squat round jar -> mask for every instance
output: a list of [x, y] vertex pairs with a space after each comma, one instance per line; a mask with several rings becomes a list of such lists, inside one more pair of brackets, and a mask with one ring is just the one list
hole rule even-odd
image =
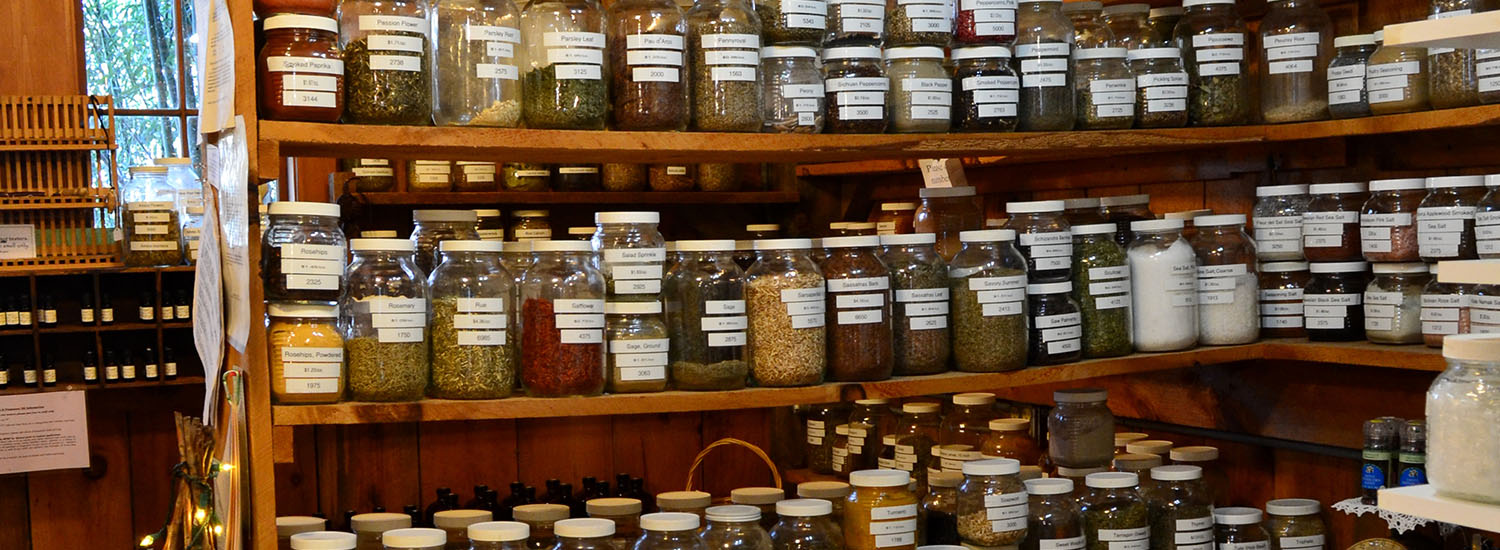
[[1331, 183], [1310, 185], [1311, 199], [1302, 217], [1302, 226], [1304, 253], [1310, 262], [1348, 262], [1362, 259], [1360, 240], [1360, 215], [1367, 197], [1364, 183]]
[[1422, 261], [1429, 262], [1476, 259], [1477, 253], [1475, 242], [1475, 216], [1479, 202], [1485, 195], [1484, 176], [1448, 176], [1426, 178], [1427, 194], [1418, 206], [1416, 216], [1419, 251]]
[[270, 318], [267, 337], [269, 348], [272, 395], [276, 403], [289, 404], [335, 403], [340, 399], [344, 390], [344, 344], [337, 327], [338, 306], [277, 303], [267, 304], [267, 311]]
[[605, 303], [609, 378], [606, 390], [611, 393], [636, 393], [665, 391], [667, 384], [669, 334], [666, 323], [662, 319], [662, 306], [660, 301], [638, 302], [617, 302]]
[[954, 103], [953, 132], [1001, 132], [1012, 131], [1016, 128], [1020, 80], [1012, 66], [1010, 50], [1003, 46], [973, 46], [953, 49], [951, 55], [953, 62], [953, 87], [956, 94]]
[[768, 550], [773, 547], [768, 533], [758, 524], [761, 517], [759, 509], [753, 506], [734, 505], [708, 507], [705, 514], [708, 524], [700, 533], [706, 548], [710, 550]]
[[1019, 478], [1020, 462], [1006, 457], [965, 462], [962, 468], [964, 480], [958, 488], [957, 511], [958, 533], [964, 542], [979, 547], [997, 547], [1017, 545], [1026, 536], [1028, 517], [1028, 497], [1025, 487]]
[[1142, 48], [1128, 51], [1127, 58], [1135, 78], [1135, 122], [1139, 128], [1171, 128], [1188, 126], [1188, 75], [1183, 65], [1180, 51], [1176, 48]]
[[1266, 518], [1266, 526], [1270, 539], [1270, 550], [1294, 550], [1300, 548], [1318, 548], [1325, 547], [1327, 536], [1327, 527], [1321, 516], [1321, 505], [1317, 500], [1297, 498], [1287, 498], [1268, 501], [1265, 506]]
[[[891, 95], [888, 112], [888, 130], [894, 133], [943, 133], [949, 131], [952, 106], [952, 86], [951, 77], [944, 65], [944, 53], [942, 48], [930, 46], [890, 47], [884, 51], [886, 72], [891, 86]], [[928, 7], [917, 3], [916, 7]]]
[[1090, 473], [1084, 478], [1089, 491], [1080, 501], [1088, 550], [1107, 550], [1113, 545], [1132, 542], [1149, 547], [1150, 529], [1147, 505], [1138, 492], [1139, 478], [1135, 473], [1117, 472]]
[[[766, 46], [761, 49], [763, 132], [772, 133], [822, 133], [825, 120], [825, 89], [823, 77], [818, 68], [816, 50], [810, 47], [796, 46]], [[782, 0], [787, 5], [793, 3], [804, 4], [813, 3], [822, 4], [817, 0]], [[767, 2], [756, 3], [758, 8]]]
[[[881, 62], [881, 52], [879, 48], [869, 46], [827, 47], [823, 52], [823, 75], [825, 91], [825, 130], [829, 133], [884, 133], [887, 127], [886, 104], [891, 85]], [[859, 5], [849, 3], [839, 5]]]
[[1406, 263], [1376, 263], [1372, 265], [1373, 277], [1364, 294], [1364, 317], [1366, 339], [1373, 343], [1394, 344], [1414, 344], [1423, 342], [1423, 323], [1421, 318], [1424, 289], [1431, 280], [1427, 264], [1419, 262]]
[[1377, 47], [1373, 34], [1337, 36], [1333, 42], [1336, 52], [1335, 57], [1330, 61], [1327, 72], [1328, 110], [1332, 118], [1338, 119], [1370, 116], [1370, 108], [1366, 91], [1366, 72], [1368, 60]]
[[1313, 341], [1356, 341], [1364, 338], [1363, 290], [1368, 286], [1367, 263], [1360, 261], [1350, 262], [1315, 262], [1310, 264], [1311, 279], [1303, 294], [1305, 328], [1309, 339]]
[[1256, 187], [1257, 200], [1253, 212], [1253, 234], [1257, 248], [1257, 258], [1262, 261], [1298, 261], [1304, 259], [1303, 236], [1303, 216], [1306, 212], [1310, 202], [1307, 185], [1277, 185]]
[[1261, 315], [1261, 335], [1268, 338], [1288, 338], [1305, 336], [1304, 323], [1303, 291], [1311, 280], [1307, 262], [1267, 262], [1261, 264], [1259, 268]]
[[516, 521], [491, 521], [468, 525], [467, 536], [471, 545], [468, 550], [526, 550], [526, 542], [530, 534], [530, 529], [527, 524]]
[[1361, 234], [1361, 246], [1364, 259], [1371, 262], [1412, 262], [1420, 260], [1416, 216], [1419, 204], [1426, 195], [1424, 180], [1420, 178], [1373, 180], [1369, 185], [1370, 195], [1364, 204], [1360, 218]]
[[1429, 110], [1429, 84], [1428, 57], [1426, 48], [1386, 45], [1383, 41], [1384, 30], [1375, 32], [1375, 41], [1380, 44], [1368, 59], [1366, 69], [1366, 89], [1371, 114], [1380, 115]]
[[1269, 536], [1266, 530], [1261, 524], [1262, 513], [1259, 509], [1244, 507], [1227, 507], [1215, 509], [1213, 514], [1216, 523], [1215, 534], [1216, 543], [1219, 548], [1269, 548]]
[[333, 18], [283, 13], [266, 18], [263, 24], [265, 41], [259, 53], [260, 91], [264, 117], [268, 119], [317, 122], [335, 122], [341, 117], [344, 107], [344, 65], [338, 43], [338, 23]]
[[607, 519], [595, 518], [575, 518], [559, 520], [553, 525], [557, 542], [554, 548], [558, 550], [618, 550], [613, 541], [616, 532], [615, 523]]
[[1083, 130], [1128, 129], [1135, 123], [1136, 81], [1127, 60], [1127, 50], [1123, 48], [1100, 47], [1096, 48], [1081, 48], [1073, 51], [1075, 113], [1077, 118], [1075, 128]]
[[446, 532], [441, 529], [431, 528], [406, 528], [387, 531], [381, 535], [381, 541], [385, 550], [444, 550], [447, 540]]
[[902, 549], [915, 550], [917, 543], [917, 511], [920, 500], [907, 488], [911, 480], [908, 472], [897, 470], [861, 470], [850, 473], [849, 480], [854, 490], [846, 500], [843, 523], [845, 548], [852, 550]]
[[1055, 391], [1053, 396], [1056, 405], [1048, 415], [1048, 452], [1053, 462], [1060, 466], [1077, 469], [1109, 467], [1113, 458], [1114, 418], [1107, 405], [1107, 391], [1103, 389], [1079, 388]]

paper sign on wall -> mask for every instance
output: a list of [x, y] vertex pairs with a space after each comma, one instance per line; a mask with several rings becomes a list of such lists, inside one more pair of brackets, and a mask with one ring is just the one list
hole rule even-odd
[[85, 391], [66, 391], [0, 396], [0, 442], [0, 475], [15, 473], [89, 467], [89, 454]]
[[0, 225], [0, 259], [31, 259], [36, 257], [36, 237], [35, 226], [28, 224], [20, 224], [16, 225]]
[[962, 187], [968, 185], [964, 172], [962, 161], [958, 159], [949, 158], [947, 159], [920, 159], [918, 162], [925, 186], [931, 188], [944, 187]]

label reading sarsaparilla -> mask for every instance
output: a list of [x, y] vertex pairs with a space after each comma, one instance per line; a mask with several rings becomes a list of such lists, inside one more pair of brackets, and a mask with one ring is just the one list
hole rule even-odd
[[786, 308], [793, 329], [819, 328], [825, 326], [825, 287], [819, 286], [814, 288], [787, 289], [781, 290], [781, 299]]

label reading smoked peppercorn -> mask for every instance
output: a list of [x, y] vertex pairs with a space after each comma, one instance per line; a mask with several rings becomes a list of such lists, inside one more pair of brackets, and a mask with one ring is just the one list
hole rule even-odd
[[1020, 79], [1015, 76], [972, 76], [961, 79], [962, 91], [972, 93], [972, 102], [975, 106], [977, 118], [1017, 117], [1017, 104], [1019, 100]]

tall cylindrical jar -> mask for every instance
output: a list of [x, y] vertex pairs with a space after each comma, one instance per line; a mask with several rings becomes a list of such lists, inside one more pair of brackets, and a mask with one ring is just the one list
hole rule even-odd
[[1329, 62], [1327, 73], [1328, 109], [1332, 118], [1338, 119], [1359, 117], [1371, 115], [1365, 85], [1365, 79], [1368, 60], [1377, 47], [1373, 34], [1337, 36], [1333, 42], [1336, 52], [1335, 57]]
[[1446, 260], [1464, 260], [1477, 258], [1475, 239], [1475, 216], [1479, 202], [1486, 194], [1483, 176], [1446, 176], [1426, 178], [1428, 192], [1417, 208], [1416, 216], [1419, 251], [1422, 261], [1431, 262]]
[[1212, 543], [1214, 534], [1212, 513], [1213, 507], [1212, 492], [1204, 482], [1202, 467], [1187, 465], [1171, 465], [1151, 468], [1149, 474], [1153, 482], [1142, 492], [1147, 504], [1151, 530], [1151, 548], [1163, 550], [1188, 550]]
[[894, 355], [891, 312], [892, 296], [889, 271], [878, 256], [879, 236], [826, 237], [822, 244], [829, 254], [822, 267], [827, 283], [826, 311], [831, 322], [828, 328], [828, 379], [838, 381], [882, 380], [890, 377], [894, 366]]
[[264, 296], [267, 301], [301, 301], [331, 303], [339, 300], [345, 267], [345, 237], [339, 226], [340, 207], [336, 204], [292, 201], [276, 201], [269, 206], [268, 213], [271, 225], [263, 232], [261, 246], [261, 269], [264, 279]]
[[1025, 0], [1020, 2], [1016, 14], [1016, 37], [1013, 50], [1019, 66], [1021, 81], [1019, 112], [1020, 129], [1024, 131], [1064, 131], [1072, 129], [1075, 121], [1075, 107], [1070, 56], [1074, 35], [1072, 21], [1061, 11], [1061, 0]]
[[[886, 72], [891, 84], [891, 90], [888, 113], [888, 130], [894, 133], [945, 133], [949, 131], [953, 99], [951, 76], [944, 66], [944, 53], [942, 48], [931, 46], [910, 46], [906, 47], [891, 47], [884, 50]], [[915, 4], [908, 7], [941, 9], [942, 5]]]
[[413, 210], [414, 227], [409, 239], [415, 244], [417, 266], [425, 273], [430, 273], [437, 264], [438, 258], [438, 247], [441, 242], [449, 240], [479, 240], [477, 229], [477, 214], [471, 210]]
[[900, 376], [938, 373], [947, 370], [951, 352], [951, 337], [949, 318], [950, 291], [947, 265], [934, 250], [935, 236], [929, 233], [886, 235], [880, 237], [884, 250], [882, 259], [890, 271], [893, 288], [893, 316], [895, 361], [893, 374]]
[[1141, 48], [1128, 51], [1127, 55], [1135, 80], [1135, 121], [1139, 128], [1160, 128], [1183, 127], [1188, 124], [1188, 78], [1178, 48], [1163, 47], [1159, 48]]
[[1112, 46], [1125, 48], [1131, 50], [1146, 48], [1146, 44], [1149, 39], [1149, 19], [1150, 5], [1143, 3], [1128, 3], [1105, 6], [1102, 11], [1103, 20], [1110, 30], [1113, 38]]
[[1083, 130], [1110, 129], [1127, 129], [1135, 124], [1136, 81], [1128, 61], [1126, 48], [1100, 48], [1080, 48], [1073, 52], [1075, 95], [1076, 128]]
[[[761, 49], [762, 105], [763, 133], [822, 133], [825, 121], [825, 88], [822, 75], [818, 68], [817, 52], [814, 48], [802, 46], [766, 46]], [[822, 4], [820, 0], [783, 0], [787, 2], [814, 3]]]
[[953, 49], [950, 55], [953, 61], [953, 88], [956, 94], [954, 103], [953, 132], [995, 132], [1012, 131], [1016, 127], [1020, 80], [1012, 66], [1010, 50], [1003, 46], [972, 46]]
[[1379, 46], [1369, 57], [1366, 69], [1366, 89], [1371, 113], [1375, 115], [1393, 114], [1429, 110], [1429, 74], [1426, 48], [1388, 45], [1383, 44], [1383, 30], [1375, 32], [1375, 39]]
[[1500, 380], [1500, 335], [1453, 335], [1445, 339], [1443, 353], [1449, 367], [1429, 387], [1426, 399], [1426, 414], [1428, 429], [1426, 475], [1439, 494], [1460, 499], [1500, 504], [1500, 463], [1492, 459], [1500, 450], [1500, 439], [1492, 437], [1496, 426], [1500, 424], [1500, 395], [1491, 390]]
[[1111, 29], [1106, 25], [1102, 14], [1103, 8], [1102, 3], [1096, 0], [1084, 0], [1064, 3], [1063, 13], [1068, 16], [1074, 27], [1074, 40], [1073, 44], [1075, 49], [1090, 49], [1114, 47], [1114, 38]]
[[1302, 217], [1303, 248], [1305, 257], [1311, 262], [1331, 262], [1354, 261], [1362, 258], [1360, 239], [1360, 218], [1364, 203], [1367, 199], [1365, 184], [1357, 182], [1343, 183], [1315, 184], [1308, 187], [1311, 199]]
[[1303, 290], [1310, 281], [1307, 262], [1292, 261], [1290, 262], [1263, 262], [1259, 268], [1260, 275], [1261, 335], [1270, 338], [1305, 337], [1303, 313]]
[[1428, 347], [1440, 348], [1446, 336], [1470, 333], [1470, 299], [1475, 290], [1473, 285], [1451, 282], [1438, 281], [1440, 264], [1433, 264], [1430, 268], [1433, 277], [1422, 290], [1420, 315], [1423, 340]]
[[523, 93], [522, 105], [525, 124], [529, 128], [603, 130], [606, 125], [609, 106], [608, 84], [603, 74], [611, 70], [604, 59], [607, 46], [605, 13], [596, 0], [536, 0], [527, 3], [522, 10], [521, 25], [525, 50], [522, 79]]
[[[828, 47], [823, 50], [823, 73], [825, 92], [825, 130], [829, 133], [883, 133], [887, 126], [886, 108], [888, 95], [891, 85], [880, 60], [881, 52], [879, 48], [871, 46], [852, 46], [848, 47]], [[862, 4], [846, 3], [851, 6], [857, 6]]]
[[414, 262], [414, 242], [403, 239], [354, 239], [349, 242], [354, 257], [347, 270], [347, 282], [340, 309], [348, 364], [348, 390], [350, 399], [361, 401], [407, 401], [420, 399], [428, 385], [429, 371], [427, 328], [429, 323], [428, 304], [430, 293], [425, 274]]
[[519, 125], [521, 112], [521, 88], [518, 61], [521, 53], [520, 11], [511, 0], [434, 0], [431, 12], [434, 33], [433, 80], [433, 121], [439, 126], [490, 126], [513, 127]]
[[503, 244], [498, 241], [455, 241], [444, 241], [440, 246], [442, 260], [429, 278], [432, 295], [432, 382], [428, 392], [434, 397], [449, 399], [495, 399], [509, 396], [515, 385], [517, 366], [513, 315], [515, 288], [514, 277], [499, 263]]
[[324, 122], [337, 122], [344, 111], [344, 72], [342, 56], [338, 43], [338, 21], [328, 17], [283, 13], [264, 19], [265, 42], [258, 55], [258, 78], [262, 116], [267, 119]]
[[599, 212], [594, 215], [597, 228], [591, 239], [592, 246], [606, 280], [607, 296], [610, 301], [659, 301], [666, 258], [665, 241], [657, 228], [660, 218], [658, 212]]
[[1005, 227], [1017, 231], [1019, 248], [1026, 257], [1028, 265], [1028, 282], [1033, 283], [1060, 282], [1071, 280], [1073, 274], [1071, 260], [1073, 250], [1070, 226], [1062, 214], [1065, 204], [1059, 200], [1006, 203], [1006, 210], [1010, 216]]
[[1416, 215], [1419, 204], [1426, 194], [1425, 181], [1421, 178], [1373, 180], [1369, 185], [1370, 196], [1364, 203], [1360, 218], [1362, 255], [1365, 260], [1372, 262], [1412, 262], [1420, 260]]
[[842, 547], [842, 534], [840, 526], [834, 522], [833, 505], [829, 500], [814, 498], [799, 498], [779, 501], [774, 505], [778, 521], [769, 533], [774, 547], [785, 550], [823, 550]]
[[1304, 323], [1309, 339], [1315, 341], [1354, 341], [1364, 338], [1363, 291], [1368, 286], [1367, 265], [1364, 261], [1348, 262], [1315, 262], [1310, 264], [1311, 280], [1303, 292]]
[[681, 131], [687, 128], [689, 120], [688, 66], [685, 60], [687, 28], [683, 11], [672, 0], [622, 0], [609, 5], [607, 27], [610, 61], [612, 68], [610, 94], [612, 101], [611, 118], [614, 129], [645, 131]]
[[428, 18], [428, 3], [424, 0], [396, 0], [387, 2], [372, 0], [347, 0], [339, 3], [340, 46], [343, 52], [345, 81], [345, 120], [351, 123], [425, 125], [431, 123], [432, 107], [431, 45], [430, 40], [431, 24]]
[[753, 378], [760, 386], [795, 386], [822, 383], [826, 366], [825, 325], [825, 281], [821, 271], [808, 255], [812, 247], [810, 239], [770, 239], [754, 241], [758, 258], [745, 275], [745, 296], [750, 327], [748, 352]]
[[1018, 369], [1026, 365], [1027, 351], [1024, 341], [1029, 327], [1025, 304], [1026, 258], [1014, 247], [1015, 231], [1008, 229], [967, 231], [959, 234], [964, 247], [949, 264], [949, 275], [953, 339], [953, 354], [955, 369], [965, 372], [995, 372]]
[[913, 225], [917, 232], [934, 233], [937, 237], [936, 251], [945, 259], [951, 259], [958, 253], [960, 246], [960, 232], [979, 229], [983, 220], [982, 204], [976, 200], [977, 190], [971, 186], [943, 188], [923, 188], [918, 191], [921, 203], [915, 214]]
[[[1479, 105], [1479, 91], [1476, 72], [1476, 49], [1440, 47], [1427, 49], [1430, 72], [1429, 85], [1429, 97], [1433, 109], [1443, 109]], [[1432, 0], [1428, 20], [1439, 20], [1464, 16], [1487, 9], [1482, 3], [1471, 0]]]
[[1329, 17], [1315, 0], [1272, 0], [1259, 26], [1261, 48], [1260, 63], [1260, 111], [1262, 120], [1268, 123], [1301, 122], [1328, 118], [1326, 70], [1333, 55], [1332, 32], [1334, 28]]
[[1020, 471], [1020, 462], [1006, 457], [965, 462], [963, 466], [964, 482], [958, 487], [957, 510], [958, 532], [963, 541], [978, 547], [999, 547], [1016, 545], [1026, 536], [1028, 520], [1028, 494], [1018, 475]]
[[521, 381], [530, 397], [545, 397], [600, 394], [604, 388], [605, 279], [596, 266], [590, 243], [581, 241], [532, 241], [535, 262], [526, 272], [520, 285]]
[[1113, 455], [1114, 418], [1107, 405], [1108, 394], [1105, 389], [1087, 388], [1056, 390], [1053, 396], [1056, 405], [1048, 416], [1049, 454], [1053, 462], [1060, 466], [1078, 469], [1104, 467], [1110, 465]]
[[1257, 200], [1253, 210], [1253, 234], [1257, 248], [1257, 258], [1262, 261], [1298, 261], [1304, 258], [1302, 222], [1309, 203], [1308, 186], [1299, 184], [1256, 187]]
[[1079, 304], [1082, 317], [1083, 345], [1083, 357], [1094, 358], [1127, 355], [1133, 351], [1131, 336], [1131, 303], [1129, 267], [1125, 249], [1114, 241], [1115, 223], [1072, 226], [1073, 244], [1073, 299]]
[[673, 387], [682, 390], [725, 390], [744, 388], [749, 368], [744, 358], [748, 327], [744, 289], [744, 273], [731, 257], [735, 244], [732, 240], [677, 240], [677, 249], [682, 258], [667, 273], [663, 285], [668, 329], [671, 335], [670, 366]]
[[1175, 29], [1175, 44], [1182, 52], [1190, 79], [1189, 110], [1191, 124], [1197, 126], [1215, 126], [1245, 124], [1249, 122], [1252, 110], [1246, 52], [1249, 43], [1247, 27], [1235, 8], [1235, 0], [1184, 0], [1183, 7], [1187, 10]]
[[1256, 245], [1243, 230], [1245, 216], [1241, 214], [1199, 216], [1193, 221], [1199, 230], [1190, 241], [1197, 255], [1198, 269], [1199, 343], [1205, 345], [1222, 345], [1253, 343], [1259, 336], [1259, 287], [1256, 269]]
[[1394, 344], [1413, 344], [1423, 342], [1423, 328], [1422, 313], [1425, 287], [1431, 280], [1427, 264], [1419, 262], [1405, 263], [1376, 263], [1372, 265], [1373, 277], [1363, 295], [1363, 308], [1366, 339], [1373, 343]]
[[1131, 222], [1131, 229], [1136, 235], [1127, 253], [1131, 275], [1133, 341], [1138, 351], [1173, 351], [1192, 347], [1197, 343], [1199, 324], [1197, 301], [1197, 263], [1193, 249], [1182, 236], [1183, 220], [1164, 219]]
[[698, 0], [687, 13], [691, 79], [692, 129], [699, 131], [738, 132], [760, 132], [763, 122], [760, 111], [759, 56], [761, 44], [761, 20], [746, 0]]

